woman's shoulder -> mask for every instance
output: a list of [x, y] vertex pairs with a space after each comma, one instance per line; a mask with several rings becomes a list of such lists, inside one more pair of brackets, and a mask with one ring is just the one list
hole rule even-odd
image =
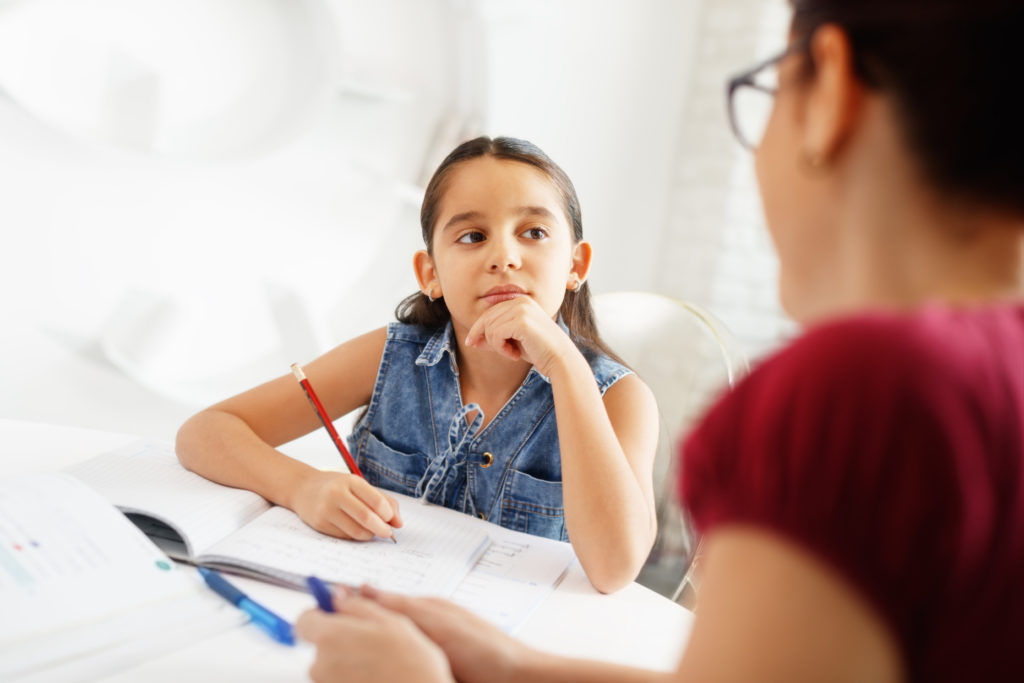
[[[992, 566], [1020, 567], [1022, 554], [995, 539], [1016, 539], [1004, 522], [1015, 517], [1024, 488], [1019, 476], [1024, 450], [1024, 308], [1012, 305], [966, 308], [932, 305], [911, 312], [858, 314], [817, 325], [760, 365], [710, 412], [686, 441], [680, 486], [701, 531], [726, 524], [745, 524], [767, 529], [804, 546], [846, 576], [886, 618], [901, 637], [915, 637], [922, 624], [938, 624], [931, 611], [936, 595], [952, 600], [971, 590], [971, 600], [998, 609], [1004, 587], [992, 583]], [[907, 576], [913, 576], [913, 589], [908, 591]]]
[[869, 390], [883, 384], [908, 384], [918, 388], [944, 382], [970, 382], [1007, 363], [1021, 363], [1024, 359], [1024, 306], [1011, 304], [964, 308], [933, 304], [908, 312], [872, 311], [826, 321], [809, 329], [794, 341], [759, 365], [751, 377], [773, 384], [782, 381], [829, 386], [855, 384]]
[[972, 452], [969, 436], [1009, 443], [1019, 438], [1019, 423], [1024, 411], [1024, 401], [1007, 397], [1024, 397], [1024, 310], [1013, 306], [961, 309], [935, 305], [909, 313], [870, 312], [818, 324], [762, 363], [714, 405], [688, 439], [688, 450], [720, 461], [723, 450], [738, 458], [754, 457], [768, 447], [812, 479], [849, 461], [871, 470], [872, 462], [882, 468], [892, 452], [903, 452], [905, 465], [934, 470], [942, 460], [954, 475], [959, 460]]

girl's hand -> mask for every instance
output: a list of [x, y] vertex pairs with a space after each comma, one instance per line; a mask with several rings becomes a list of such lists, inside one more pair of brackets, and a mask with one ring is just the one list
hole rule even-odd
[[542, 373], [548, 376], [556, 360], [565, 353], [575, 350], [575, 346], [554, 320], [546, 314], [537, 302], [528, 296], [520, 296], [495, 304], [485, 311], [474, 323], [467, 334], [466, 345], [475, 348], [488, 348], [513, 360], [524, 360], [532, 364]]
[[296, 493], [292, 508], [307, 525], [321, 533], [345, 539], [370, 540], [376, 536], [383, 538], [393, 538], [393, 529], [402, 526], [397, 500], [377, 489], [360, 477], [345, 473], [318, 471], [307, 479]]
[[311, 678], [318, 683], [335, 681], [354, 682], [404, 681], [429, 683], [454, 681], [444, 654], [410, 619], [366, 599], [357, 597], [335, 597], [336, 615], [316, 610], [310, 610], [301, 615], [296, 624], [296, 635], [316, 645], [316, 657], [309, 673]]

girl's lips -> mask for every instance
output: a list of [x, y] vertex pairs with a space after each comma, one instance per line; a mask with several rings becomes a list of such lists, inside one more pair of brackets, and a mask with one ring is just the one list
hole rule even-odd
[[486, 295], [482, 298], [492, 304], [494, 304], [520, 297], [526, 295], [522, 292], [507, 291], [493, 294]]
[[503, 286], [493, 288], [483, 295], [481, 298], [487, 301], [491, 305], [516, 298], [526, 294], [521, 288], [514, 286]]

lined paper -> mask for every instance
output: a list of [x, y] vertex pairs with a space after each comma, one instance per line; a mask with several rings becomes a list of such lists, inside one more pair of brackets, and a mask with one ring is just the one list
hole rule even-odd
[[488, 529], [478, 524], [474, 518], [439, 506], [422, 504], [408, 497], [398, 496], [404, 526], [396, 531], [397, 545], [389, 540], [353, 541], [334, 538], [319, 533], [304, 524], [298, 516], [285, 508], [275, 507], [196, 558], [200, 562], [257, 568], [272, 567], [279, 571], [277, 577], [289, 582], [313, 574], [327, 581], [355, 586], [369, 584], [385, 590], [414, 595], [449, 595], [467, 574], [489, 545]]
[[491, 544], [471, 571], [459, 584], [451, 596], [451, 600], [487, 619], [509, 633], [514, 633], [557, 586], [574, 560], [575, 555], [570, 544], [526, 534], [491, 525]]
[[285, 508], [273, 507], [256, 494], [216, 484], [182, 468], [168, 444], [138, 442], [120, 450], [105, 454], [69, 469], [127, 512], [139, 512], [159, 519], [181, 531], [193, 551], [190, 560], [303, 589], [305, 577], [313, 573], [328, 581], [351, 585], [370, 584], [386, 590], [408, 594], [448, 596], [509, 631], [514, 631], [555, 586], [575, 557], [569, 544], [511, 531], [465, 514], [394, 493], [401, 509], [404, 526], [396, 531], [397, 545], [381, 538], [369, 542], [341, 540], [318, 533]]

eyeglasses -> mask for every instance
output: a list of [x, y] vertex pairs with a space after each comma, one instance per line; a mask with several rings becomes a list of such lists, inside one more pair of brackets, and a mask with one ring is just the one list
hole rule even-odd
[[727, 94], [727, 102], [730, 125], [739, 142], [747, 149], [753, 151], [759, 146], [768, 123], [774, 104], [774, 98], [778, 91], [778, 64], [787, 57], [805, 51], [810, 43], [806, 39], [793, 44], [780, 54], [758, 63], [749, 69], [733, 77], [728, 81]]

